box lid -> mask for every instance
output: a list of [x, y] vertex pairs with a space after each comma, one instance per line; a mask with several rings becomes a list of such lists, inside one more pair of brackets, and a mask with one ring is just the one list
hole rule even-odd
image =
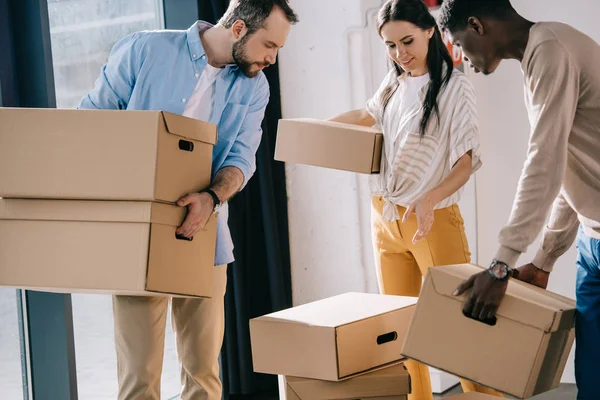
[[299, 324], [310, 326], [317, 326], [334, 328], [390, 312], [399, 309], [412, 306], [418, 302], [416, 298], [365, 293], [355, 293], [351, 292], [269, 314], [256, 319]]
[[320, 380], [294, 377], [285, 377], [286, 382], [290, 389], [302, 399], [322, 400], [329, 399], [346, 399], [397, 396], [408, 395], [411, 391], [411, 382], [410, 377], [403, 363], [397, 363], [364, 375], [358, 376], [348, 380], [339, 382], [329, 382]]
[[148, 202], [106, 201], [60, 200], [0, 199], [0, 220], [22, 220], [55, 221], [104, 222], [143, 223], [153, 223], [172, 226], [180, 226], [187, 212], [185, 208], [167, 204]]
[[163, 111], [161, 114], [166, 128], [169, 133], [189, 139], [203, 142], [209, 144], [215, 145], [217, 142], [217, 126], [213, 124], [200, 120], [193, 119]]
[[[575, 314], [575, 301], [540, 288], [512, 279], [508, 283], [506, 295], [497, 311], [497, 315], [546, 332], [555, 332], [561, 329], [570, 329], [573, 325]], [[452, 295], [460, 284], [474, 274], [481, 272], [484, 268], [470, 264], [461, 264], [448, 266], [430, 268], [428, 271], [435, 291], [440, 295], [465, 303], [468, 297], [469, 292], [457, 297]]]
[[347, 130], [381, 135], [382, 134], [381, 130], [370, 127], [360, 125], [350, 124], [334, 121], [314, 119], [310, 118], [291, 118], [287, 119], [281, 120], [283, 124], [284, 123], [292, 122], [299, 123], [305, 123], [309, 125], [314, 125], [328, 127], [335, 127]]

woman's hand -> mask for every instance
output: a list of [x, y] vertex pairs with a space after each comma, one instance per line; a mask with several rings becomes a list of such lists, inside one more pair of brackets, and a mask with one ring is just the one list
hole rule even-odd
[[412, 242], [415, 244], [425, 238], [430, 231], [434, 222], [434, 208], [436, 203], [432, 195], [428, 194], [424, 195], [410, 205], [404, 214], [402, 222], [405, 223], [412, 214], [416, 214], [418, 225], [418, 229], [413, 238]]

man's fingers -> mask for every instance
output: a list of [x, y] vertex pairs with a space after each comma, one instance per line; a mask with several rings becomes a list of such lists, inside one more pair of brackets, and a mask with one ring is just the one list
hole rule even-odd
[[456, 290], [453, 294], [455, 296], [459, 296], [461, 295], [473, 286], [474, 280], [475, 282], [476, 275], [473, 275], [467, 280], [462, 283]]
[[181, 235], [188, 238], [192, 237], [195, 232], [194, 230], [197, 225], [194, 218], [188, 215], [188, 216], [184, 221], [182, 225], [177, 229], [176, 234]]
[[184, 207], [190, 204], [191, 202], [191, 198], [188, 194], [188, 196], [185, 196], [178, 201], [177, 204], [178, 206], [183, 207]]
[[468, 317], [470, 317], [472, 314], [473, 308], [475, 303], [475, 299], [471, 294], [468, 299], [463, 308], [463, 314]]
[[474, 303], [472, 311], [470, 315], [473, 318], [478, 319], [484, 308], [484, 306], [482, 302], [478, 299], [474, 302]]
[[498, 308], [497, 306], [493, 305], [494, 306], [490, 306], [487, 308], [487, 312], [483, 319], [486, 321], [491, 321], [495, 318]]
[[478, 314], [474, 315], [478, 320], [483, 322], [487, 321], [487, 317], [489, 313], [490, 307], [491, 306], [484, 303], [481, 308], [480, 312]]

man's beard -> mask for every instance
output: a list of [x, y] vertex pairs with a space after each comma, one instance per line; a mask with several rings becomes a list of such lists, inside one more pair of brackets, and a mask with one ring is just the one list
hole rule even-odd
[[234, 43], [232, 53], [233, 60], [243, 73], [246, 77], [252, 78], [256, 77], [260, 71], [258, 70], [252, 72], [252, 66], [256, 64], [248, 59], [246, 53], [246, 44], [250, 36], [247, 35], [238, 42]]

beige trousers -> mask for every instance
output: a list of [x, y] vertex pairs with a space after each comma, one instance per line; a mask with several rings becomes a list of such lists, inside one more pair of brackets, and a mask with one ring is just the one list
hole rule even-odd
[[160, 400], [160, 389], [164, 350], [167, 311], [170, 299], [172, 310], [172, 323], [176, 338], [178, 356], [181, 366], [181, 400], [220, 400], [222, 391], [218, 359], [223, 342], [224, 328], [224, 297], [227, 279], [227, 265], [215, 267], [213, 283], [213, 297], [209, 299], [195, 299], [183, 298], [114, 296], [113, 307], [115, 326], [115, 339], [118, 369], [119, 400]]

